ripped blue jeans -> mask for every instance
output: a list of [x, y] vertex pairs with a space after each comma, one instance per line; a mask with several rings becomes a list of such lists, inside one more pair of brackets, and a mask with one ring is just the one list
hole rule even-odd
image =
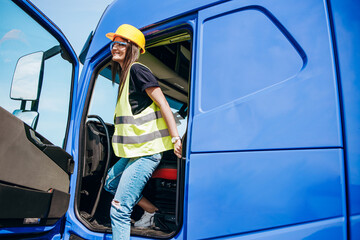
[[130, 218], [133, 208], [141, 198], [142, 191], [145, 185], [160, 162], [162, 156], [161, 152], [153, 155], [136, 158], [121, 158], [108, 172], [105, 182], [104, 189], [109, 192], [115, 195], [111, 205], [110, 215], [111, 219], [113, 240], [126, 240], [130, 239]]

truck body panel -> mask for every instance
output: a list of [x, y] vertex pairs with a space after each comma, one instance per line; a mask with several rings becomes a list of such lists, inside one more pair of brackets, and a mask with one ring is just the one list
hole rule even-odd
[[[360, 239], [360, 114], [360, 83], [359, 56], [360, 19], [358, 15], [360, 4], [347, 0], [287, 1], [283, 0], [229, 1], [215, 0], [204, 3], [200, 1], [179, 1], [173, 2], [155, 1], [127, 2], [115, 0], [105, 11], [90, 39], [81, 75], [77, 82], [78, 63], [70, 45], [59, 29], [27, 0], [13, 0], [18, 5], [56, 38], [70, 54], [73, 66], [71, 109], [63, 146], [75, 161], [74, 171], [70, 178], [70, 194], [69, 207], [64, 219], [51, 226], [0, 229], [0, 235], [23, 234], [30, 239], [44, 231], [43, 239], [111, 239], [111, 229], [106, 221], [99, 229], [84, 213], [87, 209], [83, 199], [96, 172], [86, 175], [88, 117], [92, 112], [92, 96], [97, 94], [99, 84], [107, 81], [111, 69], [108, 32], [114, 32], [121, 23], [129, 23], [141, 29], [147, 40], [147, 55], [139, 60], [152, 68], [174, 110], [174, 116], [183, 114], [185, 125], [183, 138], [184, 157], [177, 160], [176, 217], [177, 230], [161, 237], [152, 232], [133, 231], [132, 239], [157, 238], [188, 239]], [[110, 197], [102, 194], [99, 202], [101, 211], [105, 211]], [[106, 102], [103, 108], [112, 109], [114, 104]]]

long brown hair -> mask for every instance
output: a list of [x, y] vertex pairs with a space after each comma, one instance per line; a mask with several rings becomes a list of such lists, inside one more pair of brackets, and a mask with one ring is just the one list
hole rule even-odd
[[127, 45], [126, 46], [125, 59], [124, 57], [123, 70], [121, 67], [119, 63], [112, 60], [111, 64], [113, 65], [111, 66], [112, 72], [112, 82], [114, 83], [116, 78], [116, 74], [119, 74], [119, 84], [117, 100], [118, 101], [122, 92], [126, 79], [127, 75], [130, 70], [130, 66], [135, 62], [138, 60], [140, 52], [139, 47], [135, 44], [129, 41]]

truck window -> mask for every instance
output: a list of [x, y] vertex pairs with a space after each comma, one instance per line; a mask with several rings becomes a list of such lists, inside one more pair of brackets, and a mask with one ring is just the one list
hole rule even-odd
[[[103, 75], [99, 74], [97, 77], [94, 88], [89, 109], [89, 115], [98, 115], [102, 117], [105, 122], [113, 124], [113, 119], [114, 111], [116, 103], [117, 95], [117, 90], [118, 84], [112, 84], [111, 77], [111, 72], [109, 65], [101, 72]], [[103, 76], [109, 71], [110, 75], [106, 77]]]
[[[49, 33], [11, 1], [1, 1], [0, 6], [0, 14], [2, 18], [0, 25], [0, 97], [1, 107], [12, 113], [16, 113], [15, 111], [20, 110], [22, 101], [18, 99], [10, 99], [10, 93], [14, 71], [19, 58], [37, 52], [50, 53], [51, 48], [55, 55], [50, 57], [44, 61], [43, 72], [43, 80], [39, 87], [39, 95], [37, 111], [38, 113], [38, 119], [35, 127], [37, 132], [44, 136], [55, 145], [62, 146], [64, 140], [68, 117], [71, 82], [73, 70], [73, 65], [63, 58], [64, 53], [58, 41]], [[25, 111], [29, 110], [35, 102], [26, 101]]]
[[216, 18], [212, 18], [204, 22], [203, 38], [202, 73], [201, 106], [202, 110], [207, 111], [219, 106], [241, 98], [285, 80], [298, 73], [304, 63], [295, 49], [278, 28], [263, 12], [254, 9], [252, 10], [245, 10], [226, 15]]

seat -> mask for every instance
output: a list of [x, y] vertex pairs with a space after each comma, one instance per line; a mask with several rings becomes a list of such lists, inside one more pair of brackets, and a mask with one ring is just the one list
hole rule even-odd
[[155, 179], [155, 178], [171, 180], [176, 180], [177, 178], [177, 159], [174, 153], [173, 154], [173, 150], [168, 150], [170, 151], [164, 151], [163, 156], [159, 165], [153, 173], [151, 178]]

